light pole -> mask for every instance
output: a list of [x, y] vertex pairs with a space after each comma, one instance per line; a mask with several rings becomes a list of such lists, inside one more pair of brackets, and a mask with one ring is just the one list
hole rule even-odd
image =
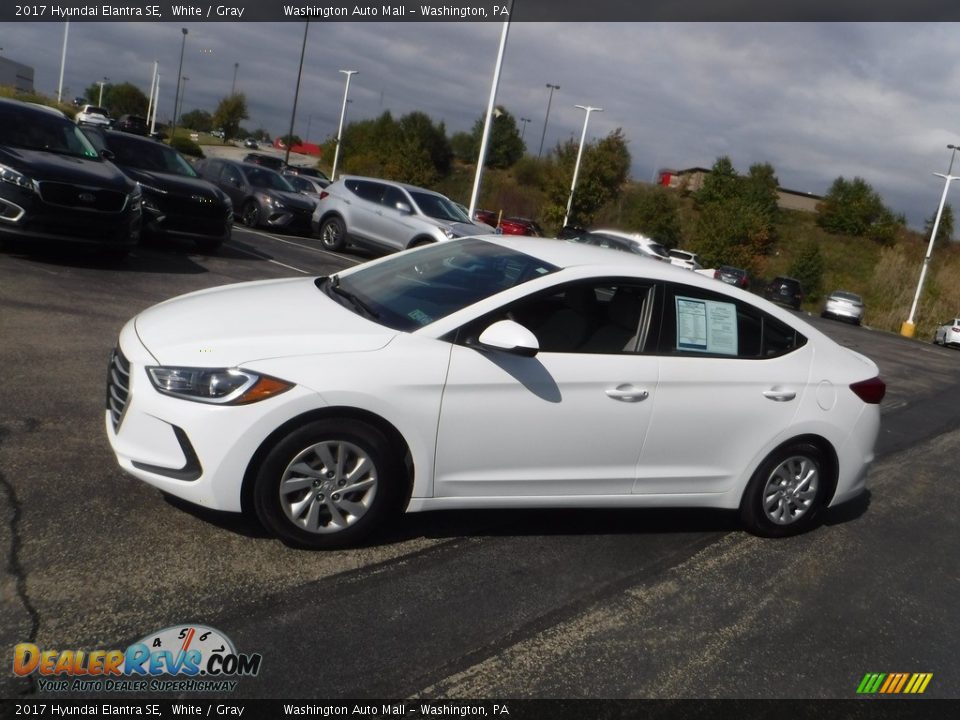
[[289, 131], [287, 139], [284, 162], [288, 164], [293, 137], [296, 112], [300, 88], [307, 36], [309, 27], [309, 21], [306, 21], [304, 31], [299, 65], [291, 118]]
[[951, 181], [959, 178], [951, 175], [952, 167], [956, 152], [960, 147], [952, 144], [947, 146], [952, 152], [947, 174], [934, 173], [935, 176], [944, 178], [945, 182], [937, 212], [932, 229], [917, 288], [908, 318], [901, 327], [901, 335], [907, 337], [915, 337], [915, 316], [931, 257], [943, 210]]
[[187, 28], [181, 28], [182, 36], [182, 41], [180, 57], [177, 75], [177, 83], [175, 93], [175, 100], [172, 126], [170, 136], [170, 141], [174, 141], [177, 122], [177, 115], [180, 93], [180, 80], [182, 71], [186, 37], [188, 33]]
[[345, 70], [341, 69], [340, 72], [346, 75], [346, 80], [342, 106], [338, 129], [335, 151], [331, 174], [331, 180], [336, 180], [336, 176], [338, 164], [343, 127], [347, 103], [350, 81], [353, 74], [356, 74], [360, 71], [352, 70]]
[[186, 84], [190, 77], [184, 76], [181, 78], [183, 83], [181, 92], [180, 97], [179, 108], [178, 113], [176, 118], [178, 121], [182, 113], [182, 108], [183, 108], [186, 90]]
[[57, 98], [58, 104], [62, 102], [63, 79], [64, 75], [65, 63], [69, 26], [69, 20], [65, 24], [62, 52], [58, 88], [58, 93]]
[[522, 117], [519, 119], [522, 124], [521, 137], [521, 141], [523, 141], [527, 124], [532, 121], [528, 118], [524, 118]]
[[98, 102], [98, 107], [102, 107], [103, 99], [103, 95], [104, 85], [109, 81], [108, 77], [104, 76], [103, 80], [98, 82], [99, 86], [100, 86]]
[[549, 88], [549, 93], [547, 109], [544, 124], [538, 155], [538, 159], [541, 157], [547, 128], [552, 100], [552, 95], [555, 90], [559, 90], [560, 86], [555, 84], [547, 83], [545, 87]]
[[566, 213], [563, 222], [564, 227], [567, 225], [570, 214], [579, 171], [589, 118], [592, 112], [602, 112], [603, 108], [579, 105], [573, 106], [585, 111], [584, 123], [577, 156], [574, 169], [570, 192], [566, 209]]
[[239, 62], [234, 62], [234, 68], [233, 79], [231, 87], [231, 95], [234, 95], [235, 93], [236, 82], [239, 65]]

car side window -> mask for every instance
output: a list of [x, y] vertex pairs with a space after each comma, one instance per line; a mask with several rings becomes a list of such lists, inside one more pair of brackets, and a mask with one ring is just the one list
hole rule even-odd
[[362, 199], [370, 202], [379, 204], [384, 188], [380, 183], [358, 180], [347, 181], [346, 185], [349, 190]]
[[410, 202], [403, 192], [397, 188], [389, 186], [385, 186], [380, 201], [382, 205], [395, 210], [397, 209], [397, 203], [403, 203], [409, 206]]
[[511, 319], [533, 332], [543, 353], [628, 354], [644, 352], [659, 335], [654, 311], [655, 291], [653, 284], [635, 280], [609, 280], [603, 281], [570, 283], [512, 303], [462, 328], [456, 341], [462, 344], [473, 344], [483, 330], [497, 320]]
[[757, 308], [724, 295], [692, 286], [672, 284], [666, 288], [659, 345], [661, 354], [681, 356], [714, 356], [745, 359], [766, 359], [784, 355], [805, 345], [807, 339], [788, 325]]
[[226, 183], [233, 186], [238, 186], [243, 184], [241, 175], [237, 169], [230, 165], [224, 165], [222, 170], [221, 179]]

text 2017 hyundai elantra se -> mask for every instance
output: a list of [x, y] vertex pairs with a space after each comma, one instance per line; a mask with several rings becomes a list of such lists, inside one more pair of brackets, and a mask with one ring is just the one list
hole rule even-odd
[[564, 241], [494, 237], [453, 240], [386, 257], [327, 277], [260, 281], [204, 290], [162, 303], [133, 318], [122, 330], [109, 373], [106, 430], [121, 467], [172, 496], [223, 511], [253, 510], [266, 527], [290, 544], [326, 548], [355, 544], [401, 512], [462, 508], [699, 506], [738, 510], [747, 528], [761, 535], [781, 536], [809, 529], [822, 509], [860, 494], [878, 433], [884, 385], [872, 360], [838, 345], [788, 311], [680, 268]]

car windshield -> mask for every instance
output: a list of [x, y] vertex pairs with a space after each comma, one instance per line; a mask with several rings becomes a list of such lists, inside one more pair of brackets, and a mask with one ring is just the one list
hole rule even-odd
[[179, 175], [194, 178], [199, 176], [191, 165], [176, 150], [162, 143], [148, 140], [140, 140], [117, 133], [106, 141], [108, 149], [115, 154], [115, 162], [120, 165], [142, 170]]
[[35, 111], [25, 112], [14, 105], [0, 105], [0, 144], [21, 149], [44, 151], [75, 157], [91, 159], [99, 159], [98, 153], [76, 125], [69, 121], [52, 113]]
[[459, 209], [454, 202], [440, 195], [410, 190], [410, 194], [422, 212], [429, 217], [441, 220], [465, 223], [471, 222], [468, 216]]
[[106, 117], [108, 114], [107, 110], [103, 108], [94, 106], [87, 106], [84, 111], [88, 114], [97, 114], [102, 115]]
[[337, 279], [320, 278], [316, 283], [334, 297], [345, 296], [366, 315], [393, 329], [409, 332], [427, 325], [488, 297], [535, 278], [554, 272], [558, 268], [535, 257], [475, 238], [438, 243], [416, 251], [401, 253], [384, 261]]
[[848, 292], [842, 291], [838, 291], [833, 293], [831, 297], [835, 299], [844, 300], [855, 303], [861, 303], [862, 301], [860, 296], [856, 294]]
[[266, 168], [256, 167], [244, 167], [243, 171], [250, 185], [259, 188], [291, 192], [296, 192], [289, 182], [278, 173]]

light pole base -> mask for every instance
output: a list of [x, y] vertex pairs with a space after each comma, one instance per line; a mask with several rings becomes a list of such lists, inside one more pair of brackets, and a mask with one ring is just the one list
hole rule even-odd
[[912, 338], [915, 336], [915, 324], [909, 321], [905, 321], [901, 326], [900, 333], [903, 337]]

